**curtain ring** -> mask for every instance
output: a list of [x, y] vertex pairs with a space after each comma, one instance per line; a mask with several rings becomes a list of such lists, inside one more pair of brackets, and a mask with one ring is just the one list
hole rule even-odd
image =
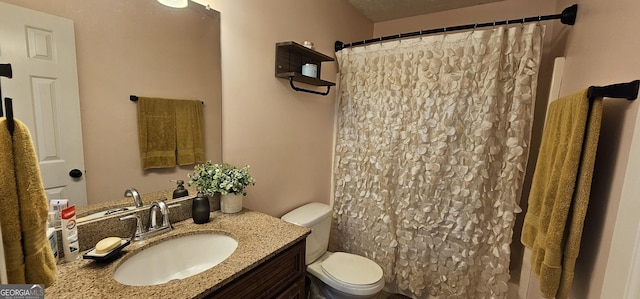
[[524, 17], [523, 17], [521, 25], [521, 28], [524, 28], [525, 24], [526, 21]]
[[541, 20], [541, 16], [538, 16], [538, 20], [537, 24], [539, 27]]
[[476, 29], [478, 25], [479, 24], [475, 23], [473, 28], [472, 33], [475, 32]]

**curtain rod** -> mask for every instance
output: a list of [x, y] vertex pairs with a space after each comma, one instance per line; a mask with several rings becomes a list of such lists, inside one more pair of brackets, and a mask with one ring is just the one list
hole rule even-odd
[[408, 33], [404, 33], [359, 41], [346, 44], [340, 41], [336, 41], [334, 47], [336, 52], [346, 48], [384, 41], [404, 38], [429, 34], [442, 33], [465, 30], [487, 27], [491, 27], [499, 25], [536, 22], [551, 20], [560, 19], [563, 24], [570, 25], [574, 25], [576, 18], [578, 5], [576, 4], [564, 9], [561, 14], [550, 15], [530, 17], [525, 18], [485, 23], [480, 23], [439, 28], [435, 29], [423, 30]]

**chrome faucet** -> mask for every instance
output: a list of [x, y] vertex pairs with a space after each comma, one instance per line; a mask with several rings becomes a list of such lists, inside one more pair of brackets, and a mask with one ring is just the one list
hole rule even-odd
[[133, 197], [133, 198], [136, 208], [141, 208], [143, 205], [142, 200], [140, 196], [138, 191], [134, 188], [128, 188], [130, 189], [126, 189], [124, 195], [126, 197]]
[[[169, 208], [179, 206], [182, 204], [174, 204], [169, 206], [162, 200], [158, 200], [151, 203], [149, 210], [149, 219], [146, 227], [142, 227], [142, 222], [138, 214], [133, 214], [119, 218], [121, 221], [129, 219], [136, 219], [136, 228], [131, 239], [135, 241], [143, 240], [172, 230], [172, 226], [169, 217]], [[157, 212], [159, 211], [162, 217], [161, 225], [157, 223]]]
[[[167, 206], [164, 201], [154, 201], [151, 205], [149, 209], [149, 218], [147, 231], [150, 231], [164, 229], [172, 229], [169, 219], [169, 210]], [[160, 225], [157, 224], [157, 211], [160, 211], [162, 218], [162, 224]]]

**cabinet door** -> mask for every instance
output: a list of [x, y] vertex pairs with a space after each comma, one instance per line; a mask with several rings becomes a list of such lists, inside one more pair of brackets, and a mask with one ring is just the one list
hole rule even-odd
[[276, 297], [278, 299], [304, 299], [306, 298], [305, 289], [305, 281], [306, 280], [302, 279], [292, 285], [286, 290]]
[[[305, 260], [305, 251], [306, 241], [304, 239], [286, 249], [248, 272], [243, 274], [233, 281], [210, 294], [206, 298], [248, 298], [252, 299], [261, 298], [305, 298], [304, 293], [304, 281], [306, 269]], [[296, 296], [294, 289], [301, 295]], [[289, 292], [292, 296], [288, 297]]]

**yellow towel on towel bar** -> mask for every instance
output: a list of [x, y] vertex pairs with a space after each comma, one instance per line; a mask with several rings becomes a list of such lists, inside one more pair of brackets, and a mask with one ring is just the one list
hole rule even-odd
[[28, 129], [21, 121], [15, 120], [15, 130], [12, 139], [6, 128], [6, 119], [0, 122], [0, 166], [3, 170], [0, 178], [4, 183], [8, 183], [0, 192], [0, 218], [2, 222], [3, 238], [9, 283], [27, 284], [44, 284], [49, 287], [56, 281], [56, 267], [54, 258], [46, 232], [46, 224], [48, 216], [48, 202], [41, 179], [38, 162]]
[[203, 111], [202, 102], [193, 100], [184, 100], [138, 97], [138, 124], [140, 155], [143, 169], [160, 168], [170, 168], [176, 165], [186, 165], [204, 162], [204, 138]]
[[174, 167], [176, 164], [176, 131], [175, 108], [175, 101], [168, 99], [139, 97], [137, 106], [138, 128], [139, 145], [142, 167], [144, 170], [154, 168], [163, 168]]
[[545, 298], [563, 299], [568, 297], [573, 282], [575, 262], [579, 252], [584, 222], [588, 204], [602, 115], [602, 99], [588, 100], [587, 90], [553, 101], [549, 107], [540, 150], [533, 178], [529, 199], [529, 203], [521, 238], [522, 243], [533, 251], [531, 263], [540, 280], [540, 289]]
[[177, 165], [186, 165], [204, 162], [203, 109], [203, 105], [200, 101], [186, 100], [175, 100], [177, 151]]

